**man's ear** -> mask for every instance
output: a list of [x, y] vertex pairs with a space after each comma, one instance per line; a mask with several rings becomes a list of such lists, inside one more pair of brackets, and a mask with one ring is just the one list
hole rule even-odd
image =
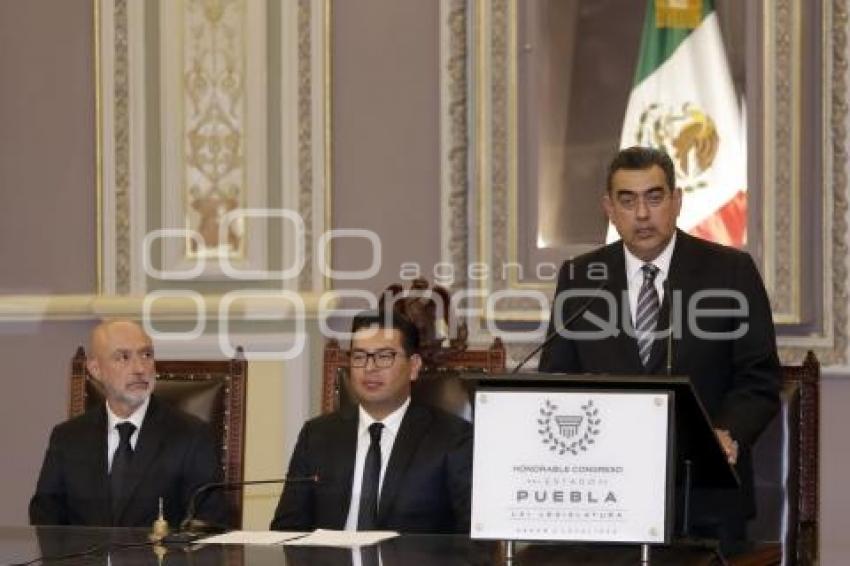
[[411, 366], [410, 382], [417, 380], [422, 366], [422, 360], [420, 354], [412, 354], [409, 359], [409, 362]]
[[89, 358], [86, 362], [86, 366], [90, 375], [99, 381], [101, 380], [99, 364], [95, 358]]
[[605, 213], [607, 217], [608, 221], [613, 223], [613, 214], [614, 212], [613, 207], [613, 203], [611, 199], [610, 192], [606, 191], [602, 198], [602, 205]]

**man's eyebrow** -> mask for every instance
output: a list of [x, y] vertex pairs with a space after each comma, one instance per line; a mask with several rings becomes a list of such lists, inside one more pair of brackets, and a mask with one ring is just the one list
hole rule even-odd
[[655, 185], [644, 190], [640, 191], [633, 189], [628, 188], [622, 189], [615, 189], [616, 194], [638, 194], [639, 192], [644, 193], [649, 192], [655, 190], [665, 190], [665, 187], [661, 185]]

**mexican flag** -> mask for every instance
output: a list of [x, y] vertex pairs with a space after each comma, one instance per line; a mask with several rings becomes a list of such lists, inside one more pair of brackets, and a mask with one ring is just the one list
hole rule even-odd
[[[640, 145], [661, 148], [672, 157], [676, 166], [677, 184], [684, 192], [683, 205], [678, 224], [685, 231], [720, 243], [741, 247], [746, 241], [746, 135], [742, 108], [735, 93], [716, 14], [711, 0], [649, 0], [633, 88], [629, 99], [621, 137], [621, 147]], [[609, 227], [609, 242], [616, 238], [616, 233]]]

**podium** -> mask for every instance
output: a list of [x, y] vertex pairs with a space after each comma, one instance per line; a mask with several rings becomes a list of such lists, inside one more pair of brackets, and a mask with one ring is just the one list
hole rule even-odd
[[[684, 487], [684, 524], [688, 524], [688, 494], [692, 488], [735, 488], [740, 482], [713, 430], [710, 420], [689, 379], [684, 376], [522, 373], [518, 374], [468, 374], [460, 376], [474, 392], [475, 444], [472, 538], [490, 539], [636, 543], [641, 545], [671, 543], [675, 514], [674, 491], [678, 474]], [[641, 455], [660, 461], [643, 462]], [[578, 524], [573, 530], [562, 525]]]

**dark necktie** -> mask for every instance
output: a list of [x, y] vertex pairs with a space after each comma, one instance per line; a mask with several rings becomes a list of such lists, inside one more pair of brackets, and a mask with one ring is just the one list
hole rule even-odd
[[377, 523], [378, 499], [381, 464], [381, 453], [380, 442], [383, 424], [377, 421], [369, 426], [370, 444], [365, 461], [361, 488], [357, 530], [375, 530]]
[[[361, 566], [380, 566], [381, 562], [378, 544], [372, 544], [374, 545], [363, 546], [359, 547], [360, 559]], [[356, 552], [359, 549], [355, 548]]]
[[653, 340], [653, 334], [656, 327], [659, 311], [659, 300], [654, 281], [659, 268], [648, 262], [641, 267], [644, 277], [639, 293], [635, 319], [635, 325], [636, 337], [640, 358], [645, 368], [648, 364]]
[[127, 478], [133, 454], [133, 450], [130, 443], [130, 439], [133, 433], [137, 429], [135, 425], [129, 422], [123, 422], [116, 425], [120, 437], [118, 446], [113, 456], [109, 479], [109, 485], [113, 524], [117, 521], [121, 502], [126, 495], [124, 492]]

